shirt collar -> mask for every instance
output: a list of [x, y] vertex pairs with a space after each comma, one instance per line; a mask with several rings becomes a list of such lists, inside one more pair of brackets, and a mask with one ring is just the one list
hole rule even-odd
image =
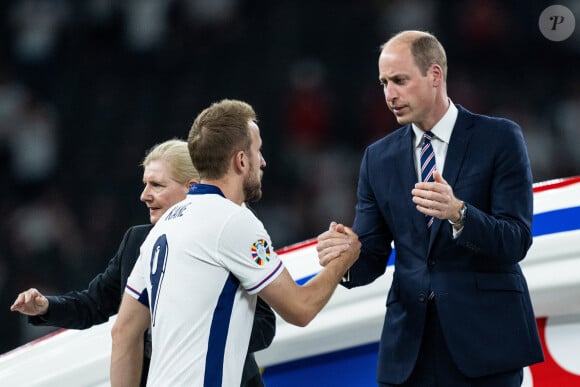
[[192, 185], [188, 193], [188, 194], [192, 195], [201, 194], [217, 194], [223, 197], [225, 197], [225, 196], [221, 190], [221, 189], [216, 186], [206, 184], [198, 183]]
[[[449, 98], [449, 107], [447, 111], [441, 119], [435, 124], [431, 130], [435, 138], [437, 138], [447, 144], [449, 144], [450, 139], [458, 114], [458, 109]], [[412, 128], [415, 136], [414, 140], [415, 144], [415, 147], [421, 147], [422, 143], [422, 139], [424, 131], [420, 129], [413, 123]]]

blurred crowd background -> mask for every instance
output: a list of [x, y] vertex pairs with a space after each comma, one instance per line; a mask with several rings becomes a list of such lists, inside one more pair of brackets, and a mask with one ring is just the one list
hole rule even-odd
[[142, 187], [140, 163], [148, 147], [173, 137], [185, 139], [196, 114], [211, 103], [226, 97], [247, 100], [258, 112], [266, 162], [262, 201], [253, 206], [278, 248], [317, 236], [333, 220], [352, 223], [358, 167], [365, 146], [399, 127], [386, 107], [378, 80], [377, 63], [379, 45], [400, 29], [422, 29], [435, 33], [446, 47], [449, 63], [448, 90], [453, 101], [473, 111], [507, 117], [523, 126], [536, 181], [580, 174], [580, 31], [580, 1], [560, 1], [575, 13], [577, 29], [569, 39], [557, 43], [544, 38], [538, 27], [539, 14], [552, 2], [528, 0], [392, 0], [277, 1], [240, 0], [4, 0], [0, 2], [0, 172], [4, 189], [0, 189], [0, 354], [51, 331], [27, 326], [25, 318], [8, 310], [18, 292], [33, 286], [50, 295], [84, 287], [93, 276], [104, 269], [129, 225], [148, 223], [148, 213], [139, 198]]

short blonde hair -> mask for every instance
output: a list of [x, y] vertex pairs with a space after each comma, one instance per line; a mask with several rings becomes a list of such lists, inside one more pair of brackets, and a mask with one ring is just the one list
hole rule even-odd
[[145, 167], [151, 162], [159, 160], [166, 160], [169, 164], [171, 169], [170, 174], [173, 180], [174, 180], [181, 184], [186, 185], [192, 180], [199, 180], [199, 174], [193, 165], [190, 154], [188, 149], [187, 142], [177, 139], [172, 139], [155, 145], [147, 151], [146, 155], [141, 164], [141, 166]]

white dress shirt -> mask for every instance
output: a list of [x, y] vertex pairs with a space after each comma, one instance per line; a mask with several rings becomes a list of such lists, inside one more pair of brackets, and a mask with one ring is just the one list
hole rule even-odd
[[[449, 108], [442, 118], [435, 124], [431, 130], [432, 136], [431, 142], [435, 155], [436, 168], [442, 176], [449, 143], [452, 132], [458, 116], [458, 109], [449, 98]], [[421, 180], [421, 164], [420, 157], [423, 140], [424, 131], [417, 127], [413, 122], [412, 127], [414, 135], [415, 163], [417, 178], [420, 183]], [[452, 226], [453, 234], [453, 238], [457, 239], [461, 233], [463, 226], [459, 230]]]
[[[448, 147], [450, 139], [458, 114], [458, 108], [449, 100], [450, 104], [448, 110], [440, 120], [435, 124], [431, 130], [433, 136], [431, 143], [435, 154], [436, 168], [442, 176]], [[420, 154], [423, 141], [424, 130], [420, 129], [413, 123], [412, 127], [414, 135], [415, 163], [416, 170], [418, 181], [421, 181]]]

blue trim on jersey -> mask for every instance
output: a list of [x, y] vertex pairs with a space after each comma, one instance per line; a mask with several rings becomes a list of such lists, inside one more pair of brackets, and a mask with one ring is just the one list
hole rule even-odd
[[281, 267], [282, 269], [282, 261], [280, 261], [277, 266], [269, 275], [256, 285], [252, 287], [247, 289], [248, 292], [252, 292], [253, 291], [261, 286], [267, 281], [280, 270]]
[[149, 275], [151, 284], [151, 302], [150, 309], [152, 317], [151, 325], [155, 327], [157, 307], [162, 288], [162, 285], [168, 259], [168, 243], [166, 234], [162, 234], [157, 239], [153, 246], [151, 254]]
[[198, 183], [191, 186], [189, 191], [188, 194], [216, 194], [220, 195], [225, 198], [225, 196], [221, 190], [221, 189], [216, 186], [206, 184]]
[[148, 293], [147, 289], [144, 289], [144, 290], [141, 294], [138, 299], [138, 301], [148, 308], [149, 308], [149, 302]]
[[222, 382], [225, 350], [229, 327], [235, 296], [239, 286], [239, 281], [231, 272], [225, 283], [219, 298], [213, 315], [208, 342], [208, 350], [206, 356], [206, 363], [203, 387], [222, 387]]

